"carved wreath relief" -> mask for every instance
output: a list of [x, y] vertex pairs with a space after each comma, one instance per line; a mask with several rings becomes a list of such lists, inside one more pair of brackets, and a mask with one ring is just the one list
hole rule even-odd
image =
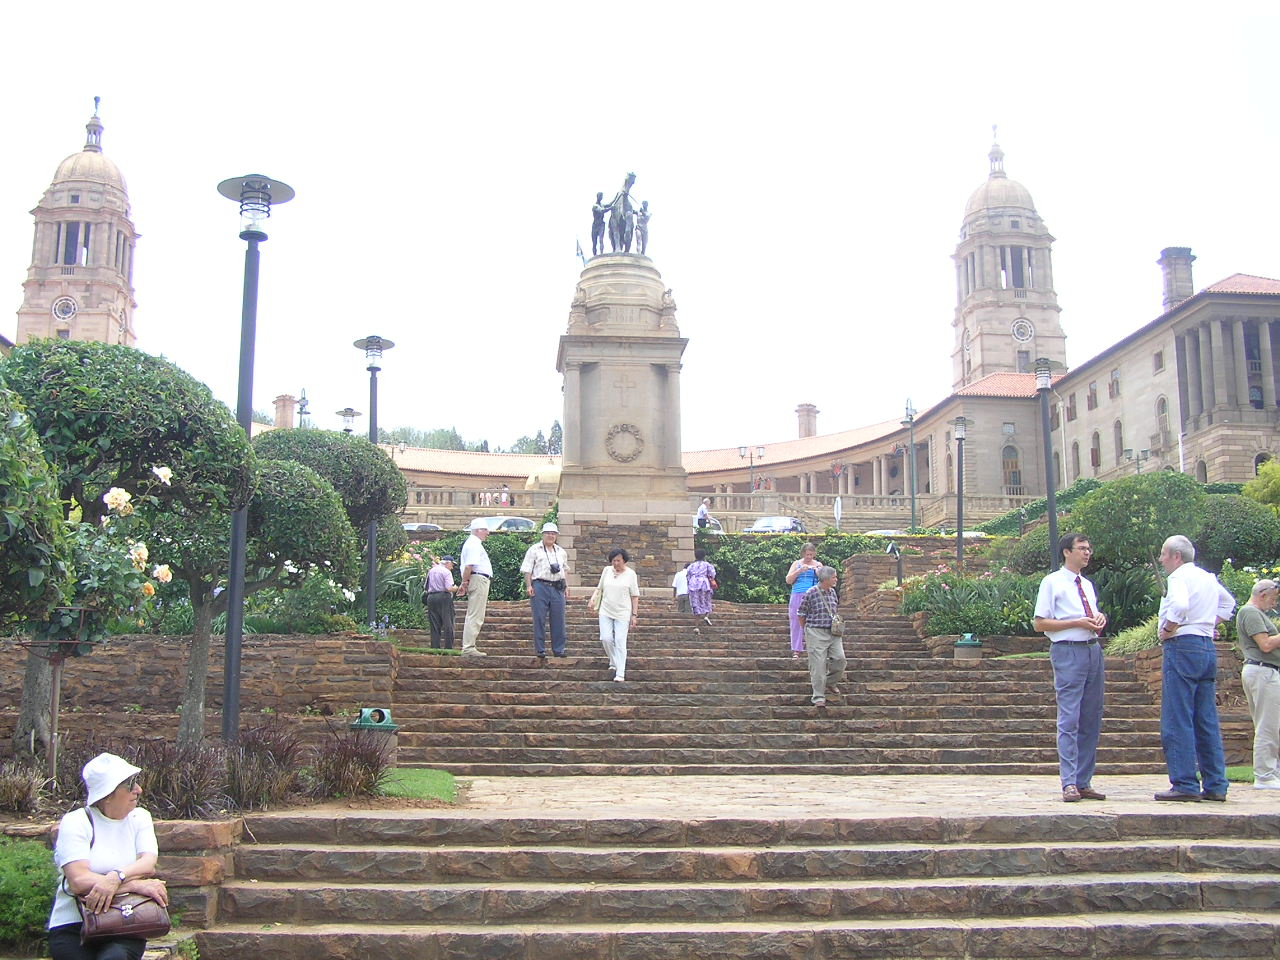
[[609, 430], [605, 442], [606, 451], [613, 460], [622, 463], [628, 463], [637, 459], [643, 449], [643, 440], [639, 429], [632, 423], [614, 424]]

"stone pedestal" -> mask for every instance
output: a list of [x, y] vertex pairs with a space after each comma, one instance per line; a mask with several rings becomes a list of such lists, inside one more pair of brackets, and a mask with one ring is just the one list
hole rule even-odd
[[646, 590], [667, 589], [677, 567], [693, 560], [693, 524], [687, 497], [687, 476], [682, 464], [679, 379], [686, 339], [681, 338], [675, 318], [676, 304], [649, 257], [635, 254], [612, 254], [593, 258], [583, 270], [571, 306], [566, 332], [560, 339], [557, 368], [564, 376], [564, 443], [559, 490], [560, 543], [569, 551], [579, 582], [593, 582], [613, 546], [626, 548]]

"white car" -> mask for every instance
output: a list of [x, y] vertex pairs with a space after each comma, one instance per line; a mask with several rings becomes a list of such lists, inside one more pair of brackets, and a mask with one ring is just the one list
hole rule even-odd
[[696, 531], [701, 531], [713, 535], [723, 536], [725, 531], [720, 521], [711, 517], [707, 517], [707, 523], [705, 527], [699, 527], [697, 521], [697, 515], [693, 516], [693, 525]]
[[474, 519], [466, 529], [472, 529], [477, 522], [483, 520], [485, 525], [490, 532], [525, 532], [536, 530], [536, 521], [522, 517], [498, 515]]

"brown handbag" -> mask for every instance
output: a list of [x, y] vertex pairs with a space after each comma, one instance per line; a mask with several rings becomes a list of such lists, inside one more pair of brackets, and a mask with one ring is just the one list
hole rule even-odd
[[[120, 938], [134, 938], [146, 940], [167, 935], [171, 929], [171, 920], [166, 908], [151, 897], [134, 893], [121, 893], [114, 896], [108, 909], [100, 914], [88, 909], [82, 897], [73, 897], [82, 918], [81, 944]], [[96, 835], [92, 816], [86, 806], [85, 812], [91, 828], [91, 848]], [[65, 877], [62, 889], [67, 890]]]

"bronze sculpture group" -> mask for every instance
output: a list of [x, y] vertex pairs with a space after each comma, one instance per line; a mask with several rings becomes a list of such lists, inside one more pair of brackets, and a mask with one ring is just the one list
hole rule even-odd
[[608, 214], [607, 230], [612, 252], [630, 253], [633, 241], [637, 243], [639, 253], [643, 255], [647, 252], [649, 212], [648, 201], [643, 201], [638, 211], [633, 204], [629, 193], [636, 179], [635, 173], [628, 173], [622, 188], [609, 203], [603, 203], [603, 192], [598, 192], [595, 203], [592, 208], [592, 256], [604, 254], [604, 239], [606, 231], [605, 215]]

